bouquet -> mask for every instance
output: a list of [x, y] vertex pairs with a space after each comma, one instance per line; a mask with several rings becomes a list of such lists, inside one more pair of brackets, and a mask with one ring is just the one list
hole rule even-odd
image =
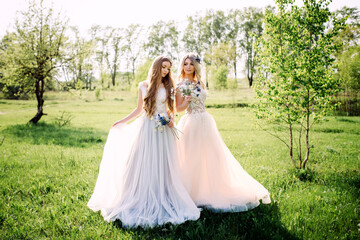
[[155, 126], [154, 131], [158, 131], [163, 132], [165, 126], [170, 122], [170, 118], [164, 113], [160, 113], [162, 114], [157, 114], [156, 118], [155, 119]]
[[[165, 127], [170, 121], [170, 120], [169, 116], [165, 113], [160, 113], [156, 115], [155, 120], [155, 125], [154, 129], [155, 133], [157, 131], [163, 132]], [[169, 129], [171, 130], [171, 131], [176, 138], [179, 139], [178, 131], [179, 132], [181, 131], [174, 127], [173, 127]]]
[[188, 96], [196, 96], [198, 97], [201, 91], [200, 85], [200, 81], [196, 82], [198, 83], [191, 82], [187, 82], [179, 87], [180, 92], [183, 97]]

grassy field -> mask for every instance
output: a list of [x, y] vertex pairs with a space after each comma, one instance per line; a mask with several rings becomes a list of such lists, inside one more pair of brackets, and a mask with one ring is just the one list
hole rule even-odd
[[[310, 136], [313, 146], [307, 171], [296, 171], [290, 162], [285, 145], [256, 126], [255, 119], [250, 107], [254, 100], [253, 90], [242, 88], [235, 91], [211, 92], [207, 101], [208, 111], [215, 119], [223, 139], [245, 170], [265, 186], [271, 192], [272, 204], [262, 205], [252, 211], [240, 213], [215, 213], [204, 210], [199, 220], [176, 226], [170, 224], [152, 229], [123, 229], [120, 222], [110, 223], [105, 222], [99, 213], [94, 213], [86, 207], [94, 187], [108, 131], [112, 123], [129, 113], [136, 106], [136, 92], [103, 92], [100, 100], [96, 100], [94, 92], [46, 93], [45, 115], [37, 126], [27, 126], [27, 122], [35, 113], [37, 103], [33, 100], [0, 100], [0, 239], [223, 239], [360, 239], [360, 117], [328, 117], [326, 122], [315, 126]], [[60, 126], [66, 119], [70, 119], [71, 125]], [[267, 124], [264, 128], [274, 128]]]

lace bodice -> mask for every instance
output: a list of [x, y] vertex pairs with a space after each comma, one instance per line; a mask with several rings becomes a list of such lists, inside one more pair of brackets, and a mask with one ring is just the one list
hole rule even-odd
[[[164, 87], [160, 87], [158, 90], [158, 92], [156, 98], [156, 105], [155, 114], [160, 113], [167, 113], [167, 105], [166, 101], [167, 95], [166, 90]], [[139, 91], [142, 91], [142, 98], [144, 99], [146, 95], [148, 90], [148, 86], [144, 82], [140, 82], [139, 85]]]
[[[205, 112], [205, 102], [207, 95], [207, 91], [204, 89], [200, 87], [201, 91], [197, 93], [199, 94], [198, 95], [194, 94], [192, 94], [192, 99], [190, 103], [185, 112], [189, 114], [192, 114]], [[177, 88], [179, 91], [179, 87], [182, 85], [186, 84], [186, 82], [184, 81], [177, 84]]]

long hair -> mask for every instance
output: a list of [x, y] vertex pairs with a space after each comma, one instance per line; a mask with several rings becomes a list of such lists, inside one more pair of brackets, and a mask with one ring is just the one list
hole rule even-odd
[[204, 88], [205, 90], [205, 85], [201, 79], [201, 70], [200, 57], [195, 53], [187, 53], [182, 59], [179, 66], [178, 71], [178, 77], [177, 81], [179, 82], [183, 80], [185, 77], [184, 67], [185, 61], [186, 59], [190, 59], [193, 65], [195, 70], [194, 72], [194, 76], [193, 76], [195, 81], [199, 81], [203, 89]]
[[174, 89], [174, 82], [171, 75], [171, 71], [164, 77], [161, 76], [162, 64], [164, 62], [169, 62], [172, 67], [172, 61], [167, 57], [163, 56], [159, 56], [154, 60], [152, 65], [149, 71], [148, 78], [147, 80], [149, 83], [148, 91], [144, 99], [144, 109], [148, 117], [152, 117], [155, 112], [156, 106], [156, 96], [160, 85], [162, 82], [164, 86], [167, 93], [167, 104], [168, 110], [172, 113], [174, 113], [174, 101], [172, 98], [172, 89]]

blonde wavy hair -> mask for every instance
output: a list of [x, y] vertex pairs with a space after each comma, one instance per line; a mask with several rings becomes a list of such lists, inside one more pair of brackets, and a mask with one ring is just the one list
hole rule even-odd
[[169, 62], [172, 67], [172, 62], [170, 58], [163, 56], [158, 56], [153, 62], [148, 75], [147, 81], [149, 85], [148, 87], [148, 91], [144, 99], [144, 109], [148, 117], [150, 117], [154, 115], [156, 107], [156, 96], [160, 85], [162, 82], [164, 86], [167, 93], [167, 106], [170, 113], [174, 113], [174, 101], [172, 98], [172, 89], [174, 89], [174, 82], [172, 76], [171, 71], [164, 77], [161, 76], [162, 64], [164, 62]]
[[201, 70], [200, 57], [195, 53], [187, 53], [182, 59], [179, 66], [178, 71], [178, 77], [177, 81], [179, 82], [183, 80], [184, 80], [185, 74], [184, 70], [184, 66], [186, 59], [190, 59], [193, 64], [195, 70], [194, 72], [194, 76], [193, 76], [195, 81], [199, 81], [201, 86], [205, 89], [205, 85], [201, 79]]

